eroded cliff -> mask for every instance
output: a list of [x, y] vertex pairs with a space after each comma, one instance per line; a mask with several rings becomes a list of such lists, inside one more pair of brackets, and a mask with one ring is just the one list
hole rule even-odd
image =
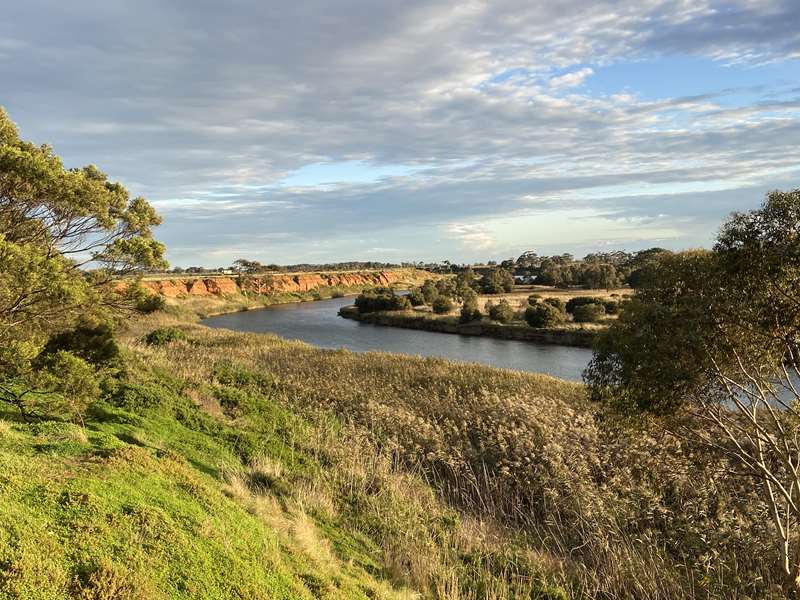
[[374, 271], [364, 272], [313, 273], [289, 274], [272, 274], [252, 276], [228, 277], [176, 278], [144, 280], [141, 285], [145, 288], [169, 298], [175, 298], [187, 296], [222, 296], [239, 294], [243, 292], [267, 295], [280, 293], [309, 292], [322, 288], [346, 288], [351, 289], [365, 287], [384, 286], [399, 282], [407, 278], [403, 271]]

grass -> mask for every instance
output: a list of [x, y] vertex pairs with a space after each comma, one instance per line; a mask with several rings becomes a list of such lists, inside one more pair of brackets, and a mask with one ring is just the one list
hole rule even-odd
[[[83, 426], [54, 420], [26, 426], [7, 412], [0, 423], [0, 598], [84, 598], [470, 598], [486, 600], [521, 598], [732, 598], [782, 596], [771, 585], [773, 558], [762, 500], [735, 479], [723, 459], [676, 437], [611, 421], [586, 400], [583, 387], [548, 377], [434, 359], [325, 350], [271, 336], [208, 329], [163, 313], [135, 321], [124, 335], [125, 371], [106, 386], [107, 396], [84, 416]], [[143, 343], [147, 332], [177, 326], [186, 336], [157, 346]]]

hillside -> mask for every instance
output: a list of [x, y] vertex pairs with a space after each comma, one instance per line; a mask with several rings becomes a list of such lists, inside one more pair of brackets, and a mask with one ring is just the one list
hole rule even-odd
[[[409, 268], [377, 271], [358, 271], [283, 273], [257, 275], [184, 277], [152, 276], [143, 278], [139, 284], [146, 290], [166, 298], [169, 304], [182, 307], [189, 312], [203, 316], [251, 309], [276, 304], [301, 301], [310, 301], [357, 293], [367, 289], [382, 286], [392, 286], [402, 290], [420, 284], [427, 278], [440, 277], [422, 270]], [[128, 282], [121, 282], [117, 289], [123, 289], [128, 286]]]
[[[722, 495], [732, 485], [723, 465], [684, 441], [599, 423], [580, 386], [546, 377], [431, 359], [322, 350], [270, 336], [213, 330], [161, 313], [131, 323], [123, 334], [124, 356], [118, 371], [105, 381], [105, 400], [95, 404], [78, 425], [51, 419], [27, 425], [7, 410], [0, 425], [0, 512], [0, 596], [11, 598], [226, 598], [687, 598], [738, 597], [743, 588], [762, 598], [769, 592], [769, 546], [755, 521], [763, 503], [743, 489], [738, 497]], [[149, 345], [142, 340], [146, 333], [166, 326], [180, 332]]]

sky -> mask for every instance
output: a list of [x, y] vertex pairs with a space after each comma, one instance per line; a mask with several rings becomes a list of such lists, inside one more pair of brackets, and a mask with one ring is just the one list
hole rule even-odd
[[282, 264], [347, 260], [468, 262], [513, 257], [527, 250], [549, 254], [663, 247], [676, 249], [709, 246], [729, 213], [758, 207], [768, 190], [800, 188], [800, 3], [796, 0], [550, 0], [484, 0], [449, 2], [419, 0], [310, 0], [290, 3], [262, 0], [69, 0], [28, 0], [6, 4], [0, 24], [0, 101], [27, 140], [50, 144], [70, 168], [92, 163], [155, 205], [165, 220], [156, 232], [174, 266], [224, 266], [239, 258]]

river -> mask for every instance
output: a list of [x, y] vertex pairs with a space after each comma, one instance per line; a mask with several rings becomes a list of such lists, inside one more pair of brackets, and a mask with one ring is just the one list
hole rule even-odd
[[565, 380], [580, 381], [582, 372], [591, 357], [590, 349], [482, 337], [466, 336], [372, 325], [338, 317], [339, 308], [353, 303], [353, 297], [278, 305], [262, 309], [226, 314], [205, 319], [203, 323], [209, 327], [261, 333], [273, 333], [285, 338], [300, 340], [322, 348], [345, 348], [352, 351], [381, 351], [413, 355], [444, 357], [451, 360], [480, 363], [496, 367], [548, 374]]

